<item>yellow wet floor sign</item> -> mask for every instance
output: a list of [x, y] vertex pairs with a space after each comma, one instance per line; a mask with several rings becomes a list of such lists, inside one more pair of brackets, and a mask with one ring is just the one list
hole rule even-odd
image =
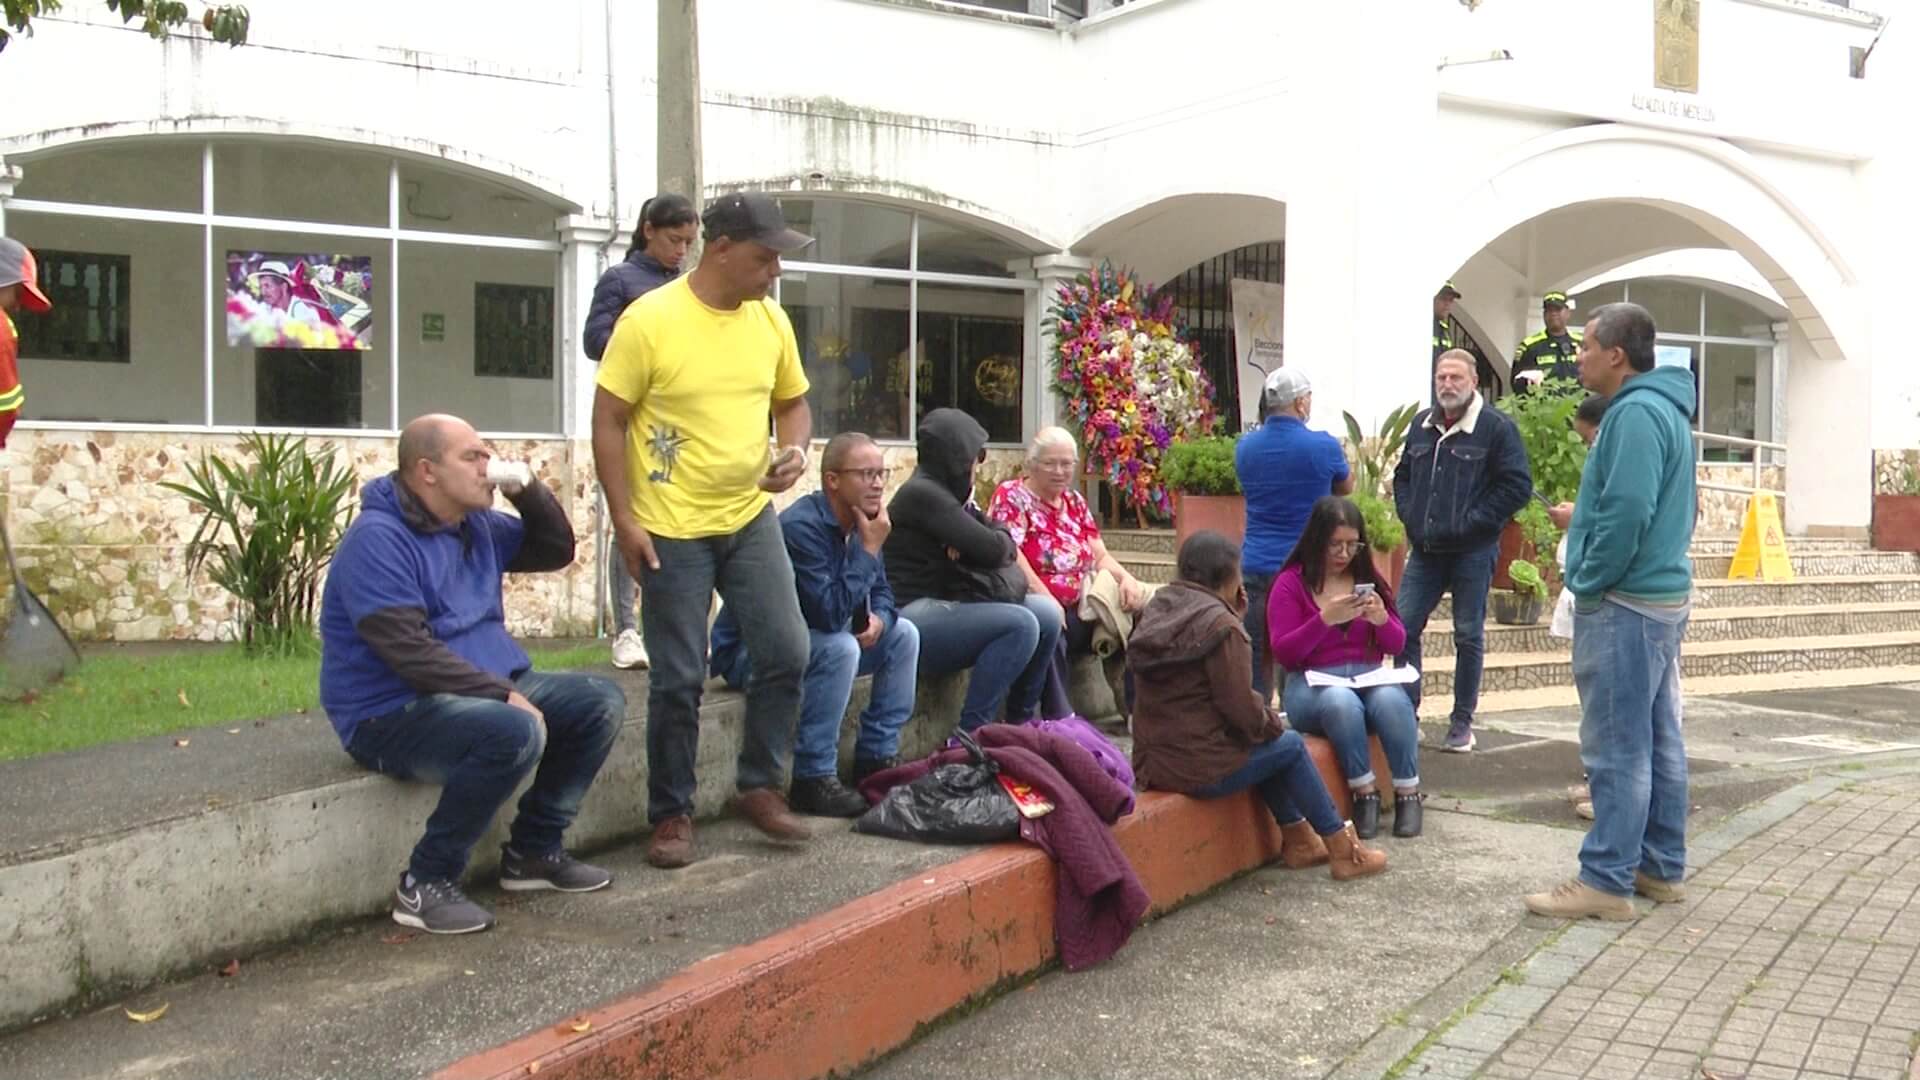
[[1728, 580], [1759, 578], [1768, 581], [1792, 581], [1795, 576], [1784, 540], [1784, 533], [1775, 496], [1769, 493], [1758, 492], [1750, 497], [1745, 513], [1741, 535], [1728, 571]]

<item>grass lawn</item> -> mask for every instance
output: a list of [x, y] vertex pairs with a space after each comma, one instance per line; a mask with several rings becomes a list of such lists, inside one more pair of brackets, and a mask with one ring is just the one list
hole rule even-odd
[[[235, 646], [91, 657], [64, 680], [29, 703], [0, 702], [0, 761], [285, 713], [317, 709], [319, 657], [249, 659]], [[528, 650], [538, 670], [565, 670], [604, 665], [607, 653], [604, 643], [571, 647]]]

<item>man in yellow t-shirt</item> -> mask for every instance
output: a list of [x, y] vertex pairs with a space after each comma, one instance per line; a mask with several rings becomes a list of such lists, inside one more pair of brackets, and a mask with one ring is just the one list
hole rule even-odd
[[[810, 835], [780, 794], [793, 742], [810, 642], [795, 590], [793, 572], [769, 494], [789, 489], [805, 469], [812, 422], [804, 374], [790, 320], [768, 293], [780, 273], [780, 257], [812, 242], [786, 225], [778, 205], [764, 193], [746, 192], [721, 196], [703, 214], [705, 250], [694, 271], [633, 301], [618, 320], [601, 360], [592, 423], [595, 466], [607, 496], [618, 552], [642, 590], [641, 630], [652, 664], [648, 697], [649, 822], [655, 827], [646, 858], [660, 868], [685, 866], [693, 857], [691, 828], [700, 701], [706, 675], [707, 611], [715, 588], [738, 618], [744, 644], [754, 659], [737, 780], [739, 809], [759, 830], [778, 839], [805, 840]], [[769, 415], [779, 449], [769, 450]]]

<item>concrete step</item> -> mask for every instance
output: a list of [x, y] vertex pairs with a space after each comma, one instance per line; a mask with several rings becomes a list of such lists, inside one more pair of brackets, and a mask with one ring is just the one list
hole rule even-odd
[[[1818, 608], [1783, 606], [1740, 608], [1696, 608], [1691, 617], [1686, 641], [1690, 644], [1728, 640], [1819, 637], [1920, 630], [1920, 601]], [[1546, 616], [1535, 626], [1504, 626], [1489, 622], [1486, 628], [1488, 654], [1523, 652], [1555, 653], [1568, 651], [1569, 641], [1549, 635]], [[1423, 654], [1433, 656], [1452, 653], [1451, 623], [1433, 619], [1422, 639]]]
[[[1796, 607], [1803, 608], [1828, 607], [1852, 608], [1867, 605], [1920, 602], [1920, 574], [1852, 575], [1816, 578], [1803, 578], [1788, 582], [1737, 581], [1695, 578], [1694, 606], [1696, 612], [1711, 608]], [[1444, 598], [1431, 618], [1442, 623], [1451, 618], [1451, 598]]]
[[[1682, 678], [1752, 676], [1789, 672], [1822, 672], [1849, 669], [1897, 668], [1920, 665], [1920, 630], [1827, 637], [1744, 639], [1691, 643], [1681, 652]], [[1571, 655], [1563, 652], [1487, 654], [1483, 671], [1482, 690], [1487, 693], [1532, 690], [1561, 686], [1572, 687]], [[1423, 679], [1423, 698], [1451, 697], [1455, 661], [1450, 650], [1427, 659]]]
[[1102, 539], [1109, 551], [1117, 557], [1123, 558], [1132, 553], [1161, 554], [1172, 555], [1176, 550], [1174, 529], [1112, 529], [1102, 531]]
[[[8, 975], [0, 984], [0, 1029], [54, 1013], [88, 1006], [181, 972], [274, 947], [328, 923], [386, 911], [397, 875], [439, 797], [439, 786], [397, 781], [361, 770], [344, 754], [324, 717], [277, 717], [228, 731], [212, 728], [126, 743], [0, 764], [0, 819], [9, 823], [0, 846], [0, 940], [6, 944]], [[618, 681], [627, 695], [628, 722], [568, 835], [570, 845], [593, 850], [646, 830], [646, 676], [605, 667], [590, 672]], [[695, 814], [705, 819], [722, 813], [733, 793], [745, 713], [743, 696], [711, 682], [702, 703]], [[958, 717], [966, 675], [921, 681], [915, 715], [903, 731], [900, 752], [907, 758], [924, 756], [948, 737]], [[1096, 661], [1076, 663], [1070, 695], [1082, 714], [1098, 720], [1116, 712]], [[497, 863], [510, 810], [475, 847], [471, 873], [487, 877]], [[870, 679], [857, 680], [842, 731], [841, 762], [850, 765], [857, 715], [869, 696]]]
[[[1863, 551], [1859, 552], [1827, 552], [1791, 555], [1797, 582], [1834, 581], [1844, 583], [1863, 578], [1899, 578], [1920, 576], [1920, 556], [1912, 553]], [[1124, 566], [1144, 583], [1164, 583], [1174, 579], [1175, 558], [1172, 554], [1130, 552], [1116, 554]], [[1696, 554], [1692, 558], [1696, 583], [1726, 582], [1732, 555]]]
[[[1828, 670], [1791, 670], [1760, 674], [1713, 675], [1686, 678], [1682, 690], [1688, 698], [1895, 684], [1920, 684], [1920, 663], [1900, 666], [1847, 668]], [[1501, 728], [1499, 713], [1535, 713], [1539, 710], [1579, 707], [1577, 689], [1570, 684], [1535, 689], [1482, 692], [1478, 715], [1494, 717], [1487, 726]], [[1450, 713], [1452, 704], [1450, 690], [1447, 695], [1424, 697], [1419, 712], [1422, 719], [1442, 722]], [[1569, 719], [1577, 727], [1577, 715]]]
[[[1132, 553], [1172, 555], [1176, 550], [1173, 529], [1114, 529], [1103, 531], [1102, 538], [1110, 552], [1123, 559]], [[1791, 555], [1900, 554], [1908, 553], [1876, 553], [1869, 542], [1863, 539], [1790, 537], [1787, 543]], [[1694, 556], [1731, 556], [1737, 548], [1739, 536], [1696, 536], [1691, 547]]]

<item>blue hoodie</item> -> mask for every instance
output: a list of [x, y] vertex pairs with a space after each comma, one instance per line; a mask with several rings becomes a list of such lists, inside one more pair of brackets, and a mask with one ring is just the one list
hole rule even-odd
[[570, 524], [552, 494], [536, 480], [512, 498], [520, 517], [492, 510], [471, 512], [457, 526], [437, 522], [391, 475], [371, 481], [362, 492], [362, 511], [348, 529], [332, 561], [323, 592], [320, 625], [323, 650], [320, 699], [343, 745], [349, 745], [360, 721], [388, 714], [426, 694], [443, 693], [505, 700], [531, 662], [503, 625], [502, 574], [508, 571], [560, 569], [572, 560], [575, 543]]
[[1688, 553], [1696, 515], [1694, 450], [1689, 420], [1695, 409], [1696, 391], [1691, 371], [1683, 368], [1659, 367], [1629, 379], [1614, 395], [1586, 463], [1568, 534], [1566, 585], [1582, 608], [1589, 610], [1608, 594], [1650, 604], [1681, 604], [1691, 598], [1692, 570]]

